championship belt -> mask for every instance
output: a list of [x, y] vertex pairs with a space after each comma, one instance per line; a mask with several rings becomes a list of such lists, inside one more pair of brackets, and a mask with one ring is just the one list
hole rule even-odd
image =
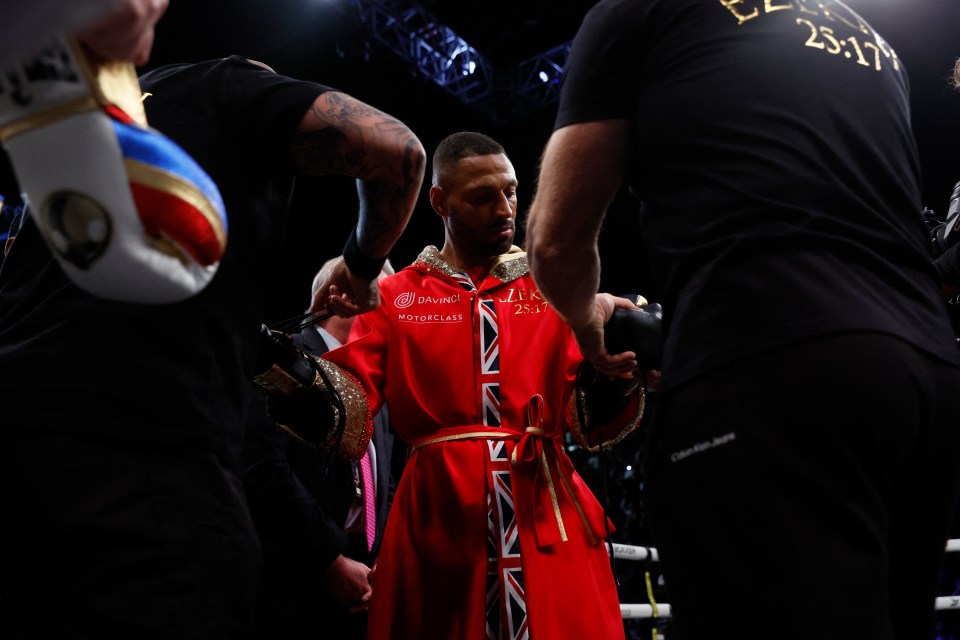
[[48, 247], [69, 278], [78, 286], [97, 297], [128, 302], [161, 304], [182, 301], [201, 291], [212, 280], [226, 247], [227, 223], [223, 202], [215, 183], [181, 147], [148, 125], [133, 64], [116, 62], [93, 65], [78, 42], [59, 40], [34, 57], [0, 74], [0, 141], [8, 153], [20, 187], [27, 197], [31, 213]]

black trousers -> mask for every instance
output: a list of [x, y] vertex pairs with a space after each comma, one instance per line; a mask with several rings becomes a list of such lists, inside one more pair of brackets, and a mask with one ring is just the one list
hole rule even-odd
[[0, 576], [0, 637], [13, 640], [41, 638], [119, 640], [229, 639], [253, 637], [256, 588], [260, 565], [260, 547], [248, 513], [239, 480], [209, 451], [131, 443], [111, 443], [75, 437], [40, 437], [0, 440], [0, 503], [4, 512], [2, 530], [4, 561]]
[[818, 339], [758, 356], [703, 376], [659, 397], [654, 411], [646, 462], [651, 526], [679, 639], [798, 640], [931, 640], [938, 572], [953, 511], [960, 467], [960, 370], [921, 353], [896, 338], [879, 334], [857, 333]]

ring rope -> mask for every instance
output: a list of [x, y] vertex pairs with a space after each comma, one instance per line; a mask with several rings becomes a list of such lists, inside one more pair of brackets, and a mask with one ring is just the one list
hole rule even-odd
[[[623, 619], [667, 619], [671, 617], [671, 608], [669, 604], [657, 602], [655, 606], [650, 604], [620, 604], [620, 608]], [[643, 561], [649, 559], [654, 562], [659, 561], [656, 548], [621, 544], [612, 544], [617, 560]], [[960, 610], [960, 595], [942, 596], [936, 598], [935, 611]], [[949, 539], [946, 544], [946, 552], [951, 553], [960, 552], [960, 539]]]

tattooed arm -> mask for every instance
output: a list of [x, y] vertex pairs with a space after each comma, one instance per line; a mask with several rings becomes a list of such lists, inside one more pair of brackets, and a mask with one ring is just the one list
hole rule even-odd
[[[363, 255], [373, 259], [384, 258], [398, 239], [412, 215], [424, 176], [426, 155], [421, 143], [411, 130], [399, 120], [344, 93], [331, 91], [319, 96], [301, 121], [293, 145], [294, 160], [299, 170], [310, 175], [341, 174], [357, 178], [360, 206], [357, 234], [358, 248]], [[342, 264], [341, 269], [320, 287], [314, 299], [312, 310], [328, 308], [343, 316], [353, 315], [376, 307], [380, 300], [375, 280], [369, 281], [357, 277]]]

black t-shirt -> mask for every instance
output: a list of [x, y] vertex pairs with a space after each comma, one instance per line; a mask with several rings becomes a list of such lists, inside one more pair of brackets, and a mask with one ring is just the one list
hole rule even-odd
[[960, 286], [960, 244], [956, 244], [949, 248], [936, 258], [935, 264], [942, 281], [946, 284], [955, 287]]
[[296, 127], [316, 97], [328, 88], [277, 75], [236, 56], [197, 64], [163, 67], [140, 78], [149, 123], [188, 151], [219, 185], [228, 213], [228, 246], [214, 279], [200, 294], [178, 304], [148, 305], [118, 303], [92, 297], [72, 284], [49, 254], [30, 218], [21, 230], [0, 273], [0, 403], [3, 407], [0, 432], [10, 435], [39, 430], [211, 447], [223, 454], [227, 436], [241, 421], [249, 388], [266, 291], [272, 277], [270, 258], [278, 250], [295, 176], [290, 149]]
[[746, 0], [732, 4], [711, 0], [603, 0], [590, 11], [575, 39], [563, 85], [556, 128], [587, 121], [628, 118], [633, 124], [634, 151], [628, 170], [629, 187], [645, 202], [640, 233], [663, 299], [667, 336], [663, 390], [706, 370], [760, 351], [815, 336], [848, 331], [878, 331], [895, 335], [936, 356], [956, 362], [953, 339], [927, 247], [927, 232], [921, 215], [918, 159], [910, 124], [907, 73], [890, 46], [858, 16], [836, 0]]

